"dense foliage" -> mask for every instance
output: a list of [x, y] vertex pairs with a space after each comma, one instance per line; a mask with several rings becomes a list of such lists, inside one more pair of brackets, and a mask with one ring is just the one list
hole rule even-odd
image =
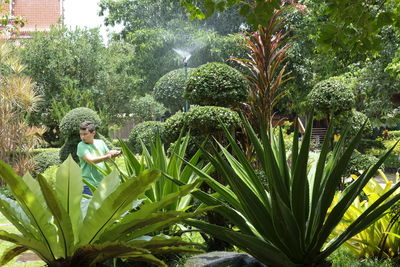
[[364, 114], [358, 111], [354, 110], [350, 110], [342, 113], [334, 118], [333, 123], [335, 127], [336, 132], [343, 133], [346, 129], [348, 132], [348, 136], [355, 136], [362, 127], [364, 123], [366, 123], [362, 131], [362, 137], [368, 136], [372, 134], [372, 126], [370, 121], [368, 117]]
[[[298, 127], [295, 128], [290, 165], [286, 155], [283, 136], [263, 133], [258, 137], [248, 121], [244, 121], [246, 132], [254, 147], [254, 157], [250, 161], [235, 139], [226, 130], [225, 134], [229, 137], [230, 150], [223, 149], [221, 154], [206, 154], [207, 158], [228, 183], [229, 187], [224, 186], [215, 179], [206, 174], [202, 175], [210, 187], [217, 191], [219, 197], [201, 192], [192, 193], [197, 198], [208, 205], [220, 205], [215, 209], [236, 227], [228, 228], [198, 220], [186, 220], [191, 225], [197, 227], [210, 234], [216, 236], [236, 245], [266, 264], [274, 266], [313, 266], [324, 265], [328, 256], [345, 242], [377, 220], [382, 214], [400, 199], [400, 194], [393, 194], [400, 186], [400, 181], [379, 198], [331, 240], [330, 237], [346, 212], [368, 182], [374, 175], [393, 147], [375, 164], [371, 166], [345, 189], [338, 201], [333, 198], [354, 149], [361, 137], [361, 130], [349, 143], [344, 136], [335, 146], [332, 157], [328, 157], [330, 139], [333, 131], [330, 127], [317, 160], [312, 162], [310, 169], [309, 154], [312, 123], [309, 123], [300, 145]], [[268, 189], [264, 188], [252, 164], [255, 158], [260, 167], [266, 174]]]
[[192, 104], [207, 106], [237, 107], [240, 103], [245, 101], [249, 86], [247, 81], [241, 73], [228, 65], [221, 63], [208, 63], [193, 70], [187, 82], [184, 97]]
[[128, 144], [131, 150], [135, 153], [142, 153], [142, 141], [145, 146], [149, 148], [151, 144], [155, 142], [157, 135], [162, 136], [164, 129], [164, 123], [157, 121], [147, 121], [138, 124], [134, 127], [129, 135], [128, 140]]
[[185, 100], [183, 97], [184, 90], [186, 86], [186, 80], [190, 75], [193, 69], [188, 67], [187, 73], [185, 69], [179, 69], [171, 71], [166, 74], [159, 79], [155, 85], [153, 90], [154, 98], [161, 103], [170, 110], [171, 113], [175, 113], [179, 110], [183, 110], [185, 104]]
[[59, 151], [53, 150], [51, 151], [46, 151], [39, 153], [33, 157], [34, 162], [35, 166], [34, 169], [34, 173], [35, 175], [44, 173], [45, 170], [49, 167], [53, 165], [59, 165], [61, 162], [59, 158]]
[[117, 120], [119, 114], [127, 111], [130, 95], [137, 91], [139, 78], [129, 70], [130, 61], [133, 56], [133, 50], [129, 45], [118, 42], [111, 42], [106, 48], [98, 31], [94, 30], [80, 29], [72, 30], [53, 28], [49, 33], [33, 33], [33, 39], [25, 40], [20, 51], [22, 60], [27, 66], [26, 72], [32, 76], [33, 81], [38, 85], [44, 101], [39, 105], [37, 111], [31, 114], [30, 119], [32, 123], [46, 125], [49, 130], [46, 136], [47, 141], [57, 141], [58, 127], [61, 118], [71, 109], [81, 106], [89, 107], [98, 111], [107, 111], [104, 115], [104, 121], [112, 119]]
[[72, 110], [67, 113], [63, 118], [60, 123], [60, 130], [63, 136], [67, 137], [70, 136], [79, 136], [79, 127], [82, 122], [87, 121], [91, 121], [95, 124], [98, 129], [101, 127], [102, 122], [100, 118], [95, 111], [88, 108], [80, 107]]
[[[367, 170], [370, 166], [375, 164], [378, 162], [378, 158], [372, 155], [364, 154], [361, 153], [355, 150], [351, 157], [347, 168], [345, 172], [345, 176], [349, 176], [352, 174], [359, 176], [363, 171]], [[379, 168], [384, 169], [384, 165], [383, 165]]]
[[91, 121], [95, 123], [97, 132], [100, 133], [102, 132], [102, 122], [100, 118], [95, 111], [88, 108], [79, 107], [81, 108], [76, 108], [70, 111], [65, 115], [61, 121], [59, 126], [62, 136], [65, 141], [60, 151], [60, 160], [65, 161], [70, 154], [76, 162], [79, 162], [78, 158], [76, 154], [77, 146], [80, 141], [79, 132], [79, 127], [82, 122], [87, 121]]
[[177, 140], [180, 134], [181, 130], [190, 131], [190, 133], [197, 142], [201, 144], [204, 139], [212, 136], [218, 139], [224, 136], [223, 131], [224, 126], [233, 132], [239, 126], [240, 122], [238, 113], [227, 108], [212, 106], [194, 106], [186, 113], [179, 112], [167, 119], [164, 124], [164, 133], [163, 135], [166, 141], [171, 143]]
[[164, 105], [156, 101], [152, 95], [147, 94], [146, 96], [131, 99], [130, 104], [129, 116], [137, 123], [154, 120], [153, 121], [161, 119], [167, 110]]
[[314, 86], [314, 87], [308, 95], [309, 107], [313, 109], [323, 117], [331, 119], [331, 115], [339, 115], [341, 112], [351, 110], [355, 103], [355, 97], [353, 91], [349, 88], [348, 83], [344, 78], [340, 77], [332, 77], [328, 79], [320, 82]]

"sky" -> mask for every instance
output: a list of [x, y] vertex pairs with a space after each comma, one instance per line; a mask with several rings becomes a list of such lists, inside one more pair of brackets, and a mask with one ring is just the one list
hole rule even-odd
[[[105, 18], [97, 15], [99, 11], [98, 2], [99, 4], [100, 0], [64, 0], [64, 22], [67, 27], [75, 28], [76, 26], [81, 27], [85, 27], [92, 28], [102, 26], [100, 32], [104, 39], [107, 35], [107, 30], [112, 30], [102, 25]], [[118, 30], [118, 27], [114, 29], [114, 30]]]

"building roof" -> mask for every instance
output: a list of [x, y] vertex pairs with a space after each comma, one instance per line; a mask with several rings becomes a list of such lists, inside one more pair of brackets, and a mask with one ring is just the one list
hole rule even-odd
[[49, 31], [52, 25], [62, 25], [63, 13], [63, 0], [11, 0], [9, 5], [7, 8], [13, 16], [18, 16], [23, 17], [26, 21], [25, 26], [20, 29], [20, 36], [29, 36], [29, 33], [37, 31]]

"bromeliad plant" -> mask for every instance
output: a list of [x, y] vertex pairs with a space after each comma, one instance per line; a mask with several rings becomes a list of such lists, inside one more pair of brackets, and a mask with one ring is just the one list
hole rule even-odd
[[153, 237], [146, 235], [196, 214], [179, 211], [163, 212], [162, 209], [191, 192], [198, 185], [194, 183], [180, 188], [177, 192], [167, 195], [160, 201], [149, 202], [142, 199], [146, 190], [159, 178], [160, 172], [156, 170], [144, 170], [140, 175], [132, 177], [124, 182], [120, 182], [117, 172], [113, 172], [102, 180], [89, 202], [86, 210], [81, 209], [82, 201], [82, 180], [79, 166], [69, 157], [59, 168], [56, 175], [56, 189], [51, 188], [44, 177], [40, 174], [37, 181], [28, 174], [23, 177], [19, 177], [10, 166], [0, 160], [0, 176], [8, 185], [16, 201], [0, 196], [0, 211], [18, 230], [21, 234], [16, 234], [0, 230], [0, 239], [16, 244], [6, 251], [0, 260], [2, 266], [21, 253], [27, 250], [31, 250], [39, 256], [49, 266], [96, 266], [108, 259], [117, 257], [140, 261], [147, 261], [162, 267], [167, 265], [153, 255], [186, 252], [200, 252], [178, 237], [157, 236]]
[[[197, 169], [197, 173], [205, 178], [207, 183], [218, 193], [218, 197], [195, 191], [195, 196], [208, 205], [221, 205], [214, 210], [221, 213], [234, 224], [234, 230], [196, 220], [184, 220], [189, 224], [237, 246], [252, 255], [265, 264], [273, 266], [316, 266], [323, 263], [328, 256], [347, 240], [367, 227], [377, 219], [400, 198], [400, 194], [390, 197], [400, 184], [395, 185], [372, 204], [342, 232], [328, 242], [330, 234], [340, 222], [345, 213], [366, 184], [389, 154], [390, 150], [343, 191], [337, 204], [329, 210], [344, 171], [354, 149], [361, 137], [361, 131], [348, 143], [345, 138], [341, 138], [329, 156], [329, 141], [332, 135], [332, 127], [329, 128], [318, 159], [314, 165], [309, 167], [309, 150], [311, 135], [311, 122], [307, 127], [303, 140], [300, 146], [298, 128], [295, 129], [291, 156], [287, 158], [282, 132], [277, 136], [262, 131], [259, 138], [248, 121], [244, 120], [245, 129], [254, 147], [257, 164], [248, 160], [234, 139], [226, 132], [232, 153], [220, 145], [223, 154], [203, 152], [226, 181], [229, 187], [219, 184], [216, 180]], [[260, 166], [267, 179], [267, 191], [261, 183], [254, 166]]]
[[[175, 178], [183, 184], [190, 184], [196, 182], [201, 177], [194, 171], [192, 167], [186, 164], [185, 159], [190, 138], [189, 134], [184, 137], [180, 136], [174, 145], [170, 156], [166, 152], [159, 136], [156, 138], [156, 142], [150, 144], [150, 150], [142, 143], [143, 151], [141, 161], [139, 161], [125, 143], [120, 142], [125, 162], [126, 172], [122, 171], [119, 167], [120, 174], [127, 179], [127, 177], [141, 174], [146, 169], [156, 169], [161, 171], [161, 177], [151, 186], [150, 190], [146, 191], [146, 195], [150, 201], [155, 202], [161, 201], [168, 195], [179, 191], [180, 187], [170, 180], [167, 176]], [[211, 163], [205, 164], [200, 160], [201, 150], [198, 150], [188, 161], [190, 164], [200, 168], [203, 173], [209, 174], [213, 169]], [[168, 210], [183, 210], [188, 208], [191, 203], [192, 198], [191, 194], [179, 199], [164, 209]]]

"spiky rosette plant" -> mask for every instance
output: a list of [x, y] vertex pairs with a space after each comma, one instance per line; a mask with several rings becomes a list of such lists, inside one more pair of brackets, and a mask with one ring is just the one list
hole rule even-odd
[[28, 174], [23, 177], [19, 177], [8, 164], [0, 161], [0, 176], [8, 185], [16, 201], [0, 196], [0, 212], [19, 230], [19, 234], [0, 230], [0, 239], [14, 243], [14, 246], [5, 251], [0, 261], [2, 266], [18, 255], [27, 250], [33, 251], [49, 266], [97, 266], [108, 259], [117, 257], [126, 258], [136, 261], [145, 261], [160, 266], [168, 266], [154, 255], [185, 252], [195, 253], [200, 251], [178, 237], [156, 236], [148, 236], [152, 233], [196, 214], [179, 211], [161, 211], [166, 207], [180, 198], [188, 194], [196, 187], [198, 182], [182, 187], [178, 191], [165, 196], [162, 200], [150, 202], [145, 200], [144, 194], [160, 176], [160, 172], [156, 170], [145, 170], [140, 175], [131, 177], [122, 183], [117, 172], [113, 172], [104, 178], [90, 200], [85, 210], [81, 209], [82, 201], [82, 181], [80, 168], [70, 156], [58, 169], [56, 176], [55, 190], [47, 183], [45, 176], [39, 175], [36, 181]]
[[[255, 151], [254, 157], [250, 161], [226, 129], [225, 133], [229, 140], [230, 152], [220, 144], [221, 153], [203, 151], [218, 173], [222, 176], [229, 186], [224, 186], [215, 179], [193, 166], [197, 173], [206, 179], [206, 183], [218, 193], [211, 195], [197, 191], [192, 194], [208, 205], [220, 205], [215, 210], [225, 216], [234, 226], [230, 229], [198, 220], [186, 219], [187, 223], [239, 247], [269, 266], [322, 266], [329, 255], [350, 238], [366, 228], [383, 215], [385, 211], [400, 199], [400, 194], [392, 195], [400, 185], [399, 182], [378, 198], [341, 232], [332, 239], [329, 238], [353, 202], [387, 157], [394, 146], [372, 166], [366, 169], [362, 175], [354, 181], [342, 192], [339, 201], [334, 201], [335, 193], [354, 149], [361, 138], [362, 128], [350, 142], [345, 138], [340, 139], [331, 154], [329, 154], [329, 140], [332, 135], [332, 126], [329, 130], [317, 161], [310, 166], [309, 153], [311, 134], [311, 122], [308, 125], [300, 147], [297, 128], [294, 134], [291, 158], [287, 157], [282, 132], [277, 136], [262, 131], [259, 137], [246, 119], [244, 124]], [[260, 180], [256, 170], [262, 170], [265, 174], [267, 182], [266, 188]], [[255, 169], [254, 160], [258, 163]]]

